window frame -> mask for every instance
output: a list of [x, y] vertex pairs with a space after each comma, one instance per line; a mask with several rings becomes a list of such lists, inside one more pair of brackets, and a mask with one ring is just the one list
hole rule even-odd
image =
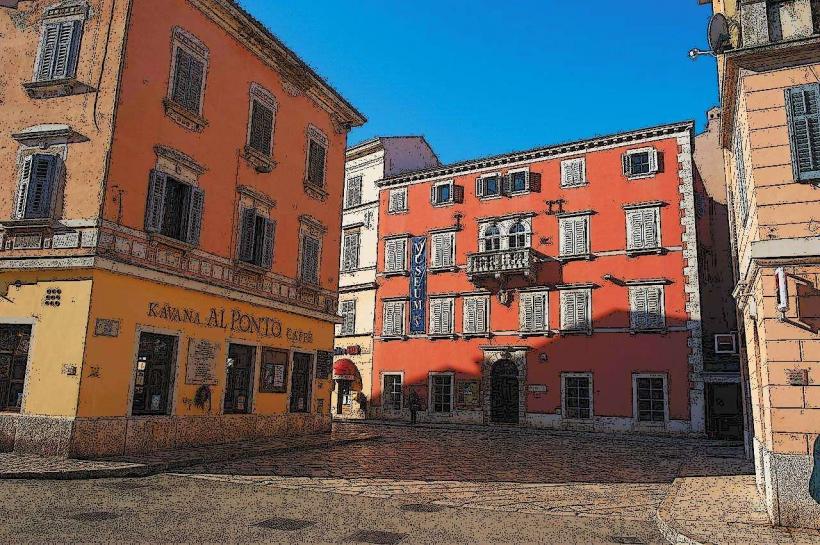
[[[307, 132], [305, 155], [305, 184], [311, 187], [317, 188], [323, 191], [326, 189], [327, 179], [327, 166], [329, 146], [329, 139], [322, 130], [312, 125], [308, 125]], [[314, 143], [323, 148], [322, 179], [320, 183], [310, 179], [311, 173], [311, 143]]]
[[[341, 272], [355, 272], [361, 267], [361, 240], [362, 236], [361, 229], [357, 228], [348, 228], [342, 230], [342, 255]], [[348, 236], [352, 237], [355, 236], [356, 244], [355, 254], [350, 262], [348, 259], [348, 253], [349, 249], [348, 244]]]
[[[347, 210], [359, 206], [363, 203], [363, 175], [348, 176], [345, 181], [344, 202], [344, 208]], [[351, 183], [355, 183], [358, 187], [357, 192], [351, 191]], [[351, 202], [351, 195], [357, 195], [358, 198], [357, 202]]]
[[[634, 180], [652, 178], [656, 176], [660, 171], [660, 152], [654, 147], [649, 146], [625, 151], [622, 157], [623, 174], [629, 180]], [[647, 153], [648, 168], [648, 172], [644, 173], [634, 173], [632, 169], [632, 156]]]
[[[435, 232], [430, 234], [430, 269], [450, 269], [456, 266], [456, 231], [443, 231]], [[449, 238], [449, 255], [447, 259], [448, 263], [443, 263], [436, 259], [444, 255], [436, 251], [436, 238]], [[442, 247], [443, 249], [446, 245], [443, 241]]]
[[[738, 341], [736, 333], [731, 332], [729, 333], [723, 333], [715, 334], [713, 339], [714, 343], [714, 350], [715, 354], [732, 355], [738, 354]], [[732, 342], [732, 349], [729, 351], [719, 349], [719, 337], [729, 337]]]
[[[198, 185], [176, 174], [172, 175], [163, 170], [155, 169], [150, 172], [145, 215], [145, 231], [153, 235], [193, 247], [199, 246], [204, 218], [205, 193]], [[180, 222], [179, 230], [185, 234], [180, 238], [167, 234], [166, 229], [166, 211], [168, 191], [168, 179], [184, 187], [186, 192], [185, 203], [187, 210], [186, 215], [180, 215]], [[162, 186], [162, 197], [158, 203], [157, 196], [157, 185]], [[154, 220], [158, 221], [158, 225], [153, 224]]]
[[[637, 426], [652, 427], [666, 427], [669, 421], [669, 403], [668, 376], [664, 373], [632, 373], [633, 405], [633, 418]], [[641, 420], [640, 416], [638, 392], [638, 385], [639, 379], [661, 379], [662, 381], [664, 408], [664, 421], [650, 420]], [[650, 412], [654, 412], [651, 408], [651, 395], [650, 398]]]
[[[432, 337], [438, 336], [445, 337], [451, 337], [455, 335], [455, 297], [451, 296], [438, 296], [432, 295], [428, 297], [428, 335]], [[434, 326], [434, 302], [440, 305], [446, 303], [449, 307], [449, 319], [446, 325], [448, 331], [443, 330], [437, 330]], [[440, 325], [445, 326], [443, 317]], [[443, 314], [444, 308], [439, 311]]]
[[[455, 181], [451, 179], [451, 180], [442, 181], [433, 183], [432, 185], [431, 204], [435, 207], [447, 206], [455, 203]], [[438, 189], [445, 186], [449, 186], [449, 199], [445, 201], [439, 201], [438, 198], [439, 194]]]
[[[172, 32], [171, 63], [171, 68], [167, 93], [167, 99], [175, 105], [188, 113], [204, 119], [204, 97], [207, 84], [207, 78], [209, 70], [209, 51], [202, 41], [189, 32], [179, 27], [175, 27]], [[178, 49], [183, 50], [203, 65], [202, 81], [200, 85], [198, 107], [195, 112], [176, 100], [174, 96], [177, 75]]]
[[[589, 184], [588, 183], [586, 168], [586, 157], [576, 157], [562, 160], [560, 164], [560, 188], [571, 188], [584, 186]], [[581, 164], [580, 173], [581, 177], [580, 181], [575, 181], [571, 182], [567, 179], [570, 172], [570, 166]]]
[[[667, 327], [667, 322], [665, 312], [665, 286], [662, 284], [645, 284], [641, 285], [634, 285], [628, 286], [629, 307], [630, 319], [630, 330], [633, 332], [641, 332], [664, 331]], [[638, 311], [635, 306], [636, 298], [641, 291], [647, 292], [646, 298], [647, 306], [649, 302], [648, 290], [657, 290], [660, 292], [659, 299], [659, 313], [658, 315], [659, 323], [654, 323], [650, 326], [642, 326], [637, 320]], [[650, 315], [648, 307], [645, 314]]]
[[[64, 189], [66, 172], [65, 159], [66, 147], [59, 150], [44, 151], [32, 148], [20, 149], [16, 174], [17, 179], [12, 204], [13, 208], [11, 217], [12, 221], [43, 221], [55, 218], [58, 212], [57, 206]], [[47, 211], [43, 210], [41, 214], [29, 216], [30, 200], [33, 190], [32, 183], [35, 172], [35, 163], [45, 157], [49, 157], [51, 162], [47, 182], [50, 192], [46, 203]]]
[[[561, 333], [584, 333], [591, 334], [593, 330], [592, 308], [592, 289], [588, 288], [578, 288], [574, 289], [561, 290], [559, 295], [560, 329]], [[577, 309], [577, 294], [583, 292], [586, 296], [585, 307], [586, 327], [580, 327], [573, 321], [574, 327], [567, 327], [566, 316], [564, 310], [565, 306], [564, 299], [571, 295], [576, 297], [575, 305]]]
[[[500, 226], [496, 223], [489, 223], [484, 225], [480, 233], [480, 241], [481, 253], [486, 253], [499, 251], [503, 250], [502, 245], [503, 235]], [[493, 241], [497, 243], [497, 248], [488, 249], [487, 241]], [[486, 234], [490, 229], [494, 229], [498, 234], [488, 235]]]
[[[405, 187], [393, 188], [388, 191], [388, 214], [397, 214], [404, 213], [408, 212], [409, 208], [408, 197], [408, 189], [405, 185]], [[399, 194], [403, 194], [403, 201], [404, 207], [399, 209], [394, 207], [394, 196]]]
[[[252, 83], [250, 89], [250, 94], [248, 120], [247, 134], [246, 139], [246, 150], [251, 150], [252, 153], [260, 154], [266, 159], [272, 159], [274, 145], [276, 121], [278, 109], [278, 102], [272, 93], [257, 83]], [[252, 144], [253, 126], [253, 122], [254, 118], [253, 113], [255, 103], [259, 103], [263, 107], [267, 109], [271, 112], [272, 116], [270, 131], [270, 142], [267, 150], [265, 151], [258, 149]]]
[[[463, 297], [462, 331], [465, 336], [484, 336], [489, 335], [491, 329], [490, 325], [491, 299], [489, 295], [471, 295]], [[471, 303], [475, 303], [478, 301], [484, 301], [484, 311], [483, 315], [484, 329], [480, 330], [477, 326], [478, 324], [478, 308], [476, 308], [476, 323], [472, 327], [468, 327], [468, 316], [469, 314], [468, 307]]]
[[[407, 333], [407, 301], [402, 299], [403, 300], [384, 300], [382, 303], [382, 338], [403, 338]], [[399, 307], [401, 311], [400, 327], [398, 331], [394, 330], [386, 332], [386, 319], [388, 315], [388, 307]], [[394, 325], [396, 322], [394, 319]]]
[[[23, 364], [23, 376], [22, 380], [13, 378], [15, 366], [14, 357], [12, 354], [10, 364], [9, 377], [4, 380], [8, 389], [2, 392], [6, 395], [6, 399], [0, 398], [0, 414], [9, 413], [14, 414], [25, 413], [28, 388], [29, 383], [32, 353], [31, 344], [31, 340], [35, 332], [35, 320], [32, 318], [17, 319], [5, 317], [0, 324], [0, 328], [27, 330], [24, 334], [28, 335], [28, 347], [26, 351], [25, 361]], [[11, 384], [21, 384], [20, 399], [20, 406], [12, 405], [6, 405]]]
[[[240, 215], [237, 258], [241, 263], [267, 269], [273, 266], [275, 251], [275, 242], [277, 222], [269, 217], [261, 213], [258, 208], [240, 206]], [[245, 215], [253, 213], [253, 226], [250, 243], [251, 249], [250, 259], [246, 259], [243, 255], [243, 249], [245, 245]], [[269, 235], [268, 230], [270, 230], [270, 241], [267, 240]], [[260, 234], [260, 222], [263, 226]]]
[[[352, 299], [340, 300], [338, 306], [339, 310], [339, 314], [342, 319], [339, 329], [339, 336], [348, 336], [356, 334], [356, 321], [357, 299]], [[348, 319], [350, 320], [349, 324], [349, 328], [345, 327], [348, 325]], [[345, 306], [349, 307], [348, 311], [345, 310]]]
[[[302, 230], [299, 235], [300, 239], [299, 246], [299, 264], [298, 262], [299, 272], [298, 277], [300, 282], [315, 286], [319, 286], [321, 283], [321, 270], [322, 248], [322, 237], [316, 235], [305, 230]], [[310, 238], [317, 242], [316, 272], [316, 278], [305, 278], [304, 260], [305, 241], [306, 238]]]
[[[410, 236], [401, 235], [403, 236], [390, 237], [384, 238], [384, 246], [383, 267], [385, 275], [395, 275], [406, 274], [408, 271], [408, 251]], [[389, 267], [389, 245], [402, 241], [405, 249], [402, 253], [402, 267], [393, 269]], [[400, 252], [396, 252], [397, 257]]]
[[[500, 198], [504, 195], [503, 186], [503, 176], [498, 172], [491, 173], [486, 173], [479, 176], [476, 180], [476, 196], [482, 200], [486, 200]], [[488, 194], [486, 191], [486, 181], [493, 178], [497, 179], [496, 180], [497, 193]]]
[[[392, 414], [398, 414], [402, 412], [404, 408], [404, 371], [382, 371], [381, 376], [382, 406], [382, 411]], [[400, 386], [398, 394], [399, 406], [398, 410], [393, 403], [388, 407], [385, 402], [387, 401], [389, 395], [392, 400], [394, 398], [395, 392], [387, 392], [387, 377], [398, 377], [398, 382]]]
[[[582, 422], [592, 422], [595, 416], [594, 409], [594, 396], [593, 373], [589, 372], [561, 372], [561, 415], [563, 420]], [[588, 380], [588, 396], [589, 404], [588, 408], [589, 414], [589, 418], [575, 417], [568, 416], [568, 405], [567, 378], [583, 378]]]
[[[545, 289], [540, 290], [519, 291], [519, 335], [535, 335], [549, 333], [550, 329], [549, 308], [550, 310], [549, 295], [549, 291]], [[535, 327], [535, 297], [543, 297], [543, 328]], [[533, 299], [533, 319], [534, 327], [531, 329], [526, 327], [526, 312], [525, 299]]]
[[[644, 206], [634, 206], [630, 207], [625, 210], [626, 231], [626, 248], [628, 252], [636, 252], [658, 250], [663, 247], [662, 239], [661, 216], [661, 205], [653, 204]], [[653, 246], [647, 245], [645, 241], [646, 237], [646, 230], [645, 215], [648, 211], [652, 211], [653, 216], [654, 233], [657, 244]], [[641, 236], [644, 241], [642, 245], [635, 245], [634, 229], [632, 217], [640, 213], [642, 231]]]
[[[428, 404], [428, 412], [433, 414], [448, 415], [452, 415], [455, 410], [455, 387], [454, 372], [430, 372], [428, 375], [429, 395]], [[450, 392], [449, 399], [449, 410], [445, 411], [439, 411], [435, 409], [435, 404], [434, 400], [436, 395], [435, 388], [435, 382], [434, 377], [449, 377], [449, 388]]]
[[[47, 9], [40, 22], [40, 32], [37, 51], [35, 58], [32, 82], [46, 84], [76, 79], [79, 66], [79, 60], [85, 29], [85, 23], [88, 18], [88, 6], [83, 4], [72, 6], [58, 6]], [[59, 26], [71, 22], [74, 26], [72, 30], [72, 35], [67, 54], [65, 75], [61, 77], [54, 77], [54, 72], [56, 68], [57, 52], [59, 41]], [[47, 36], [47, 28], [54, 25], [58, 26], [54, 55], [48, 77], [41, 76], [44, 59]]]
[[[583, 258], [591, 255], [591, 234], [590, 230], [592, 213], [580, 213], [578, 214], [567, 215], [559, 217], [559, 258]], [[585, 251], [579, 252], [567, 253], [565, 238], [564, 234], [568, 222], [576, 222], [580, 220], [584, 222], [585, 226]], [[575, 232], [575, 227], [573, 227], [573, 250], [577, 236]]]

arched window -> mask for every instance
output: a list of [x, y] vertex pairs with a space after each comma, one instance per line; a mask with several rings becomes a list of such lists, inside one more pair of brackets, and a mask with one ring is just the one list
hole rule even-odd
[[496, 225], [490, 225], [484, 229], [483, 241], [484, 251], [487, 252], [496, 250], [500, 250], [501, 244], [501, 233], [499, 229]]
[[510, 228], [508, 238], [508, 246], [512, 249], [528, 247], [527, 240], [527, 229], [521, 222], [517, 222]]

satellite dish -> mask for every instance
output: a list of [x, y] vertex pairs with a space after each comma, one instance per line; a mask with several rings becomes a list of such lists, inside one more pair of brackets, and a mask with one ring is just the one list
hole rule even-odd
[[723, 14], [718, 13], [711, 18], [708, 29], [708, 40], [712, 51], [716, 54], [721, 54], [731, 47], [731, 37], [729, 29], [729, 24], [727, 19]]

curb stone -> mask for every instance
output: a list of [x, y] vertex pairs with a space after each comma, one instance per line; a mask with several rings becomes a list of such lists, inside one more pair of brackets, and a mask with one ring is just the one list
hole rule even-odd
[[229, 454], [221, 452], [212, 456], [201, 456], [163, 462], [155, 462], [144, 464], [136, 463], [132, 464], [124, 463], [119, 467], [90, 469], [54, 470], [26, 470], [11, 472], [0, 472], [0, 480], [85, 480], [115, 478], [142, 478], [175, 470], [211, 463], [215, 463], [253, 458], [276, 452], [284, 453], [293, 451], [325, 448], [381, 439], [380, 435], [372, 434], [366, 436], [342, 439], [331, 439], [314, 444], [304, 445], [274, 446], [246, 451], [236, 451]]

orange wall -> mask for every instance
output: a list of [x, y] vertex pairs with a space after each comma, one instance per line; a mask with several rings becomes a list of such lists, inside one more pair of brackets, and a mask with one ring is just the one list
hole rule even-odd
[[[154, 145], [162, 144], [183, 152], [208, 169], [198, 181], [205, 194], [205, 209], [200, 246], [204, 251], [228, 258], [234, 255], [238, 199], [236, 185], [248, 186], [273, 198], [279, 204], [273, 214], [277, 227], [274, 272], [295, 278], [298, 246], [299, 215], [310, 214], [329, 228], [339, 224], [346, 135], [335, 133], [328, 114], [304, 95], [293, 97], [284, 90], [281, 77], [188, 2], [169, 2], [165, 0], [142, 0], [134, 4], [122, 80], [122, 91], [114, 138], [109, 186], [125, 190], [121, 224], [131, 228], [143, 230], [149, 173], [156, 163]], [[162, 100], [167, 96], [171, 66], [172, 29], [177, 25], [196, 36], [208, 47], [210, 52], [202, 114], [209, 124], [202, 133], [190, 132], [166, 116]], [[246, 143], [251, 82], [258, 83], [273, 93], [279, 104], [275, 122], [273, 159], [278, 163], [270, 174], [259, 174], [239, 155]], [[303, 191], [308, 123], [318, 126], [330, 140], [326, 169], [327, 201], [323, 202], [307, 197]], [[339, 229], [330, 229], [323, 241], [321, 278], [323, 287], [334, 290], [338, 280]], [[119, 209], [110, 190], [105, 201], [105, 219], [116, 221]]]

